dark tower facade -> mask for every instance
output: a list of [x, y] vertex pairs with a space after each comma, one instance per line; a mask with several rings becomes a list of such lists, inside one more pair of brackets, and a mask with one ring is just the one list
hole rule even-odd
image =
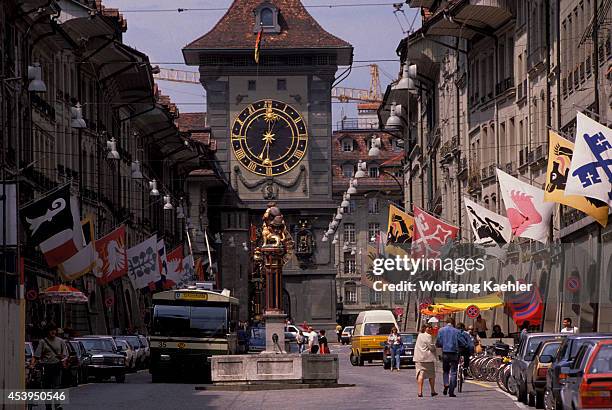
[[[206, 91], [207, 113], [210, 127], [217, 141], [217, 159], [228, 180], [234, 202], [224, 203], [218, 227], [224, 232], [221, 260], [222, 286], [231, 289], [246, 307], [249, 302], [250, 255], [241, 245], [248, 242], [250, 224], [260, 225], [263, 212], [270, 201], [275, 201], [282, 210], [295, 243], [295, 254], [284, 268], [284, 310], [296, 322], [306, 321], [322, 326], [336, 322], [335, 265], [330, 242], [320, 242], [337, 205], [332, 199], [331, 147], [332, 127], [331, 91], [339, 65], [351, 65], [353, 50], [351, 45], [327, 32], [319, 25], [298, 0], [235, 0], [226, 13], [209, 32], [186, 46], [183, 51], [186, 64], [199, 67], [201, 81]], [[259, 63], [255, 61], [255, 51], [258, 34], [261, 39], [259, 46]]]

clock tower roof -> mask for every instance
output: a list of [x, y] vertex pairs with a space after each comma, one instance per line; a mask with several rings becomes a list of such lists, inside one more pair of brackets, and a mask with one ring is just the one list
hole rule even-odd
[[182, 48], [187, 65], [199, 65], [199, 52], [213, 52], [226, 51], [231, 52], [253, 50], [255, 45], [257, 35], [256, 24], [259, 19], [257, 14], [262, 8], [271, 7], [275, 9], [278, 30], [269, 31], [264, 28], [263, 33], [262, 50], [328, 50], [337, 52], [339, 65], [348, 65], [352, 60], [352, 45], [324, 30], [306, 9], [300, 0], [234, 0], [225, 14], [210, 31]]

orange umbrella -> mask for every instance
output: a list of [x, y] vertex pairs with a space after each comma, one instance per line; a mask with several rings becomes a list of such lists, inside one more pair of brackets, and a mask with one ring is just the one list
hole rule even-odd
[[56, 304], [61, 303], [88, 303], [88, 298], [84, 293], [77, 289], [73, 287], [62, 284], [59, 284], [48, 288], [40, 294], [40, 298], [47, 303], [52, 303]]

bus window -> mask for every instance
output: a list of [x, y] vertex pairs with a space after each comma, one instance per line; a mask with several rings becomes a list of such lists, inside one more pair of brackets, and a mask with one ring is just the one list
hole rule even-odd
[[194, 337], [200, 337], [223, 336], [227, 335], [227, 307], [204, 307], [164, 305], [155, 305], [154, 314], [153, 334], [161, 336]]
[[223, 307], [191, 307], [191, 329], [198, 329], [200, 333], [209, 336], [221, 336], [225, 337], [227, 333], [227, 308]]

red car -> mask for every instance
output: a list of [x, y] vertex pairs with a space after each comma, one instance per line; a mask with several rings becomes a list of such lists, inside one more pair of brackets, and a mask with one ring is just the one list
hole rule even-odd
[[582, 346], [574, 363], [571, 367], [562, 367], [561, 372], [567, 374], [565, 384], [560, 391], [564, 409], [612, 408], [612, 340], [608, 339], [592, 344], [587, 344]]

